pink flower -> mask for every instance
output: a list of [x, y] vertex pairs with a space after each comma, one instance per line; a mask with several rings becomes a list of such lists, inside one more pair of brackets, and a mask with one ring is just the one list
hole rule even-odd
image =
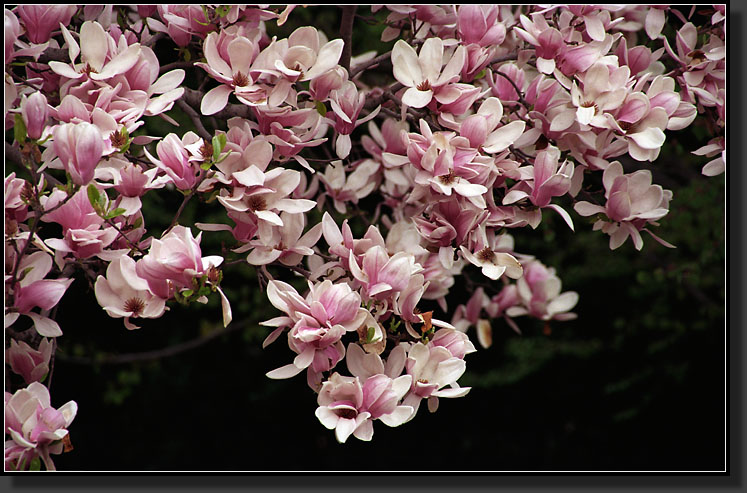
[[22, 340], [19, 344], [15, 339], [11, 339], [10, 346], [6, 351], [6, 360], [10, 365], [13, 372], [22, 376], [27, 384], [35, 382], [42, 382], [49, 371], [49, 364], [53, 348], [51, 341], [47, 338], [43, 338], [37, 350], [32, 348]]
[[[96, 81], [104, 81], [118, 75], [126, 72], [136, 64], [139, 58], [141, 49], [140, 44], [136, 43], [128, 46], [124, 44], [117, 44], [98, 22], [86, 20], [80, 28], [80, 45], [75, 40], [66, 27], [61, 26], [62, 31], [68, 47], [71, 65], [56, 61], [49, 62], [49, 66], [52, 71], [69, 79], [89, 78]], [[80, 53], [82, 62], [76, 64], [75, 61]]]
[[21, 101], [21, 112], [26, 129], [28, 137], [34, 140], [40, 139], [46, 126], [46, 122], [49, 117], [50, 111], [46, 98], [42, 93], [37, 91], [27, 97], [23, 95]]
[[384, 248], [378, 245], [369, 249], [363, 256], [361, 267], [352, 252], [349, 253], [349, 260], [350, 270], [354, 278], [363, 285], [363, 292], [367, 298], [385, 299], [406, 288], [411, 277], [421, 271], [422, 267], [416, 263], [413, 255], [403, 252], [399, 252], [390, 257]]
[[303, 213], [294, 214], [282, 212], [280, 216], [283, 223], [282, 227], [273, 226], [268, 232], [264, 227], [260, 232], [260, 239], [250, 242], [244, 247], [234, 250], [236, 253], [240, 253], [251, 247], [253, 249], [247, 258], [248, 263], [255, 265], [266, 265], [276, 260], [285, 265], [294, 266], [299, 264], [305, 256], [314, 255], [312, 248], [321, 237], [322, 229], [320, 222], [302, 235], [306, 219]]
[[219, 256], [209, 256], [203, 257], [200, 249], [201, 233], [195, 238], [189, 228], [177, 224], [160, 239], [153, 239], [148, 254], [136, 262], [136, 272], [138, 276], [146, 280], [150, 291], [160, 298], [170, 299], [177, 289], [188, 288], [192, 286], [192, 279], [196, 276], [203, 276], [211, 266], [216, 267], [222, 263], [223, 258]]
[[356, 127], [375, 117], [379, 112], [380, 106], [363, 118], [359, 120], [358, 117], [365, 104], [366, 96], [364, 93], [358, 91], [355, 84], [351, 81], [344, 82], [341, 88], [331, 91], [330, 96], [330, 102], [333, 112], [329, 117], [333, 122], [338, 136], [335, 142], [335, 147], [337, 155], [342, 159], [346, 158], [350, 154], [351, 144], [350, 135]]
[[[178, 189], [183, 190], [190, 190], [195, 184], [200, 171], [199, 163], [195, 162], [198, 158], [191, 156], [186, 147], [195, 144], [200, 145], [202, 139], [193, 132], [188, 132], [180, 139], [176, 134], [170, 133], [156, 146], [157, 159], [144, 149], [146, 156], [159, 168], [164, 171]], [[204, 158], [199, 155], [199, 159]]]
[[336, 210], [342, 214], [346, 212], [345, 202], [357, 204], [360, 199], [365, 197], [375, 190], [380, 181], [376, 179], [381, 164], [371, 159], [367, 159], [356, 164], [355, 169], [346, 177], [341, 161], [334, 161], [327, 166], [324, 174], [320, 177], [326, 188], [328, 194], [333, 201]]
[[[15, 284], [13, 309], [15, 313], [26, 315], [32, 319], [38, 333], [46, 337], [56, 337], [63, 334], [56, 322], [46, 316], [35, 313], [32, 309], [50, 310], [58, 304], [73, 280], [68, 278], [50, 279], [44, 279], [52, 267], [52, 257], [43, 251], [38, 251], [22, 258], [17, 272], [25, 272], [24, 277]], [[10, 322], [6, 318], [6, 323]]]
[[20, 196], [27, 182], [24, 180], [16, 177], [15, 172], [13, 172], [5, 178], [4, 187], [4, 207], [6, 222], [10, 219], [20, 222], [25, 221], [28, 216], [28, 206]]
[[370, 441], [373, 435], [373, 427], [370, 413], [362, 410], [363, 402], [363, 389], [357, 377], [345, 377], [335, 372], [329, 379], [323, 383], [317, 399], [319, 406], [315, 412], [316, 416], [326, 428], [335, 430], [335, 435], [339, 443], [344, 443], [352, 435], [364, 441]]
[[26, 5], [20, 4], [16, 10], [25, 28], [28, 39], [33, 43], [38, 44], [43, 43], [49, 40], [53, 31], [59, 29], [60, 25], [66, 26], [70, 24], [71, 18], [78, 8], [76, 5], [51, 5], [29, 4]]
[[445, 66], [443, 66], [444, 52], [443, 41], [439, 38], [428, 38], [422, 46], [418, 55], [412, 47], [403, 40], [397, 41], [392, 51], [393, 74], [398, 81], [408, 88], [402, 98], [403, 104], [415, 108], [422, 108], [430, 102], [435, 92], [445, 85], [459, 80], [459, 75], [466, 60], [466, 47], [460, 46], [456, 49]]
[[114, 318], [124, 318], [124, 324], [130, 331], [139, 328], [130, 322], [130, 318], [157, 318], [163, 315], [166, 309], [165, 304], [165, 299], [157, 297], [149, 290], [147, 281], [136, 274], [136, 262], [128, 256], [124, 255], [111, 262], [107, 268], [106, 277], [98, 276], [95, 285], [95, 293], [97, 300], [108, 315]]
[[68, 434], [68, 428], [77, 414], [77, 403], [70, 401], [58, 409], [51, 407], [49, 391], [45, 386], [37, 382], [33, 382], [26, 388], [20, 389], [13, 394], [5, 392], [5, 413], [6, 433], [10, 435], [10, 440], [6, 442], [5, 455], [5, 470], [26, 470], [34, 458], [41, 457], [47, 470], [56, 470], [50, 454], [59, 454], [64, 450], [62, 441]]
[[645, 228], [646, 223], [657, 224], [654, 222], [667, 214], [672, 192], [652, 183], [652, 176], [650, 170], [640, 170], [624, 175], [621, 163], [615, 161], [604, 171], [603, 180], [607, 202], [604, 207], [584, 201], [577, 202], [574, 207], [581, 216], [591, 216], [595, 214], [604, 214], [608, 220], [600, 219], [594, 225], [595, 230], [601, 229], [610, 236], [610, 249], [616, 249], [631, 235], [636, 249], [641, 250], [643, 243], [639, 232], [645, 230], [665, 246], [672, 247]]
[[257, 40], [248, 38], [244, 36], [233, 36], [211, 32], [206, 38], [203, 48], [207, 63], [198, 62], [194, 64], [204, 69], [213, 77], [222, 84], [207, 92], [201, 101], [201, 111], [203, 115], [211, 115], [223, 109], [226, 105], [230, 94], [234, 92], [242, 103], [251, 105], [266, 102], [267, 95], [265, 89], [257, 85], [251, 73], [251, 66], [259, 51]]
[[102, 157], [104, 149], [103, 138], [98, 128], [92, 124], [84, 122], [80, 123], [67, 123], [56, 126], [53, 131], [54, 138], [53, 147], [55, 152], [60, 159], [65, 169], [69, 173], [76, 184], [83, 186], [88, 184], [93, 180], [95, 169]]
[[[81, 189], [66, 203], [55, 210], [44, 215], [42, 220], [46, 222], [55, 222], [61, 225], [63, 229], [64, 239], [52, 238], [44, 241], [48, 246], [60, 252], [70, 252], [79, 258], [88, 258], [92, 256], [106, 256], [104, 249], [110, 245], [118, 236], [118, 232], [112, 227], [102, 228], [104, 221], [94, 210], [89, 200], [86, 189]], [[63, 200], [65, 193], [56, 189], [43, 204], [46, 209], [51, 209]]]
[[205, 14], [199, 5], [158, 5], [157, 8], [159, 15], [166, 25], [160, 25], [156, 19], [149, 19], [149, 23], [153, 24], [155, 30], [166, 32], [177, 45], [183, 47], [187, 46], [191, 40], [193, 35], [203, 36], [209, 32], [215, 29], [215, 25], [208, 22]]
[[528, 315], [543, 320], [570, 320], [576, 318], [576, 314], [568, 312], [577, 304], [579, 297], [577, 293], [570, 291], [561, 293], [561, 281], [555, 274], [554, 269], [546, 267], [536, 260], [525, 265], [524, 274], [517, 282], [518, 293], [522, 304], [510, 307], [505, 311], [507, 315], [513, 317], [523, 315]]
[[506, 33], [506, 28], [504, 24], [498, 21], [498, 7], [495, 5], [487, 5], [465, 4], [458, 7], [457, 14], [457, 31], [461, 40], [466, 44], [470, 44], [474, 43], [483, 47], [487, 47], [493, 45], [499, 45], [504, 41]]
[[272, 64], [272, 68], [277, 70], [291, 81], [301, 81], [312, 80], [337, 66], [341, 55], [344, 44], [343, 39], [337, 39], [327, 42], [321, 47], [320, 35], [316, 28], [308, 25], [297, 29], [287, 38], [273, 43], [264, 50], [263, 64]]
[[[405, 367], [408, 374], [412, 376], [412, 387], [403, 401], [403, 405], [410, 406], [414, 409], [412, 417], [416, 414], [422, 399], [428, 399], [430, 412], [435, 412], [438, 406], [438, 397], [454, 398], [464, 396], [470, 391], [469, 387], [460, 387], [456, 382], [466, 370], [466, 364], [464, 360], [453, 355], [446, 347], [429, 344], [425, 345], [419, 342], [410, 347]], [[449, 384], [448, 390], [443, 388]]]

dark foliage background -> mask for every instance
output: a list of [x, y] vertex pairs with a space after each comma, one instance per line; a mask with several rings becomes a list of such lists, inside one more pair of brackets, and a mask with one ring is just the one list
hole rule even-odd
[[[494, 346], [467, 356], [468, 370], [459, 383], [474, 387], [466, 398], [442, 401], [438, 412], [432, 415], [423, 407], [415, 420], [395, 429], [376, 423], [373, 441], [340, 443], [315, 418], [316, 398], [302, 376], [282, 381], [269, 380], [263, 374], [290, 361], [293, 356], [282, 338], [264, 351], [260, 344], [269, 331], [256, 323], [278, 315], [259, 289], [252, 266], [226, 268], [223, 285], [235, 311], [232, 330], [190, 350], [157, 359], [116, 364], [106, 363], [107, 358], [162, 349], [214, 333], [221, 326], [219, 302], [185, 308], [175, 303], [162, 319], [143, 322], [142, 330], [130, 332], [100, 309], [85, 278], [78, 277], [62, 300], [57, 316], [63, 331], [51, 385], [53, 406], [76, 400], [80, 410], [70, 430], [74, 451], [54, 458], [59, 470], [174, 471], [398, 471], [719, 471], [725, 467], [725, 204], [725, 178], [699, 175], [705, 161], [689, 154], [709, 139], [703, 127], [670, 133], [660, 159], [642, 166], [654, 172], [654, 181], [675, 192], [670, 211], [655, 232], [679, 248], [668, 250], [645, 235], [643, 251], [637, 252], [629, 241], [612, 253], [606, 235], [591, 231], [591, 224], [574, 214], [577, 232], [573, 234], [557, 216], [547, 213], [538, 231], [513, 231], [518, 251], [531, 253], [557, 270], [565, 289], [579, 292], [578, 320], [547, 325], [528, 319], [517, 319], [524, 333], [520, 337], [499, 321], [494, 322]], [[314, 25], [334, 39], [339, 23], [339, 8], [296, 9], [277, 35], [286, 36], [298, 25]], [[182, 196], [162, 191], [146, 195], [144, 213], [150, 234], [158, 235], [168, 224]], [[378, 43], [381, 28], [357, 19], [354, 31], [354, 55], [372, 49], [383, 52], [392, 45]], [[192, 202], [181, 218], [183, 224], [224, 221], [220, 207]], [[203, 237], [203, 254], [218, 254], [222, 242], [231, 247], [232, 236], [210, 233]], [[162, 66], [178, 56], [165, 40], [155, 45]], [[160, 136], [174, 130], [152, 118], [144, 132]], [[186, 83], [196, 88], [202, 71], [189, 69]], [[188, 130], [192, 125], [177, 108], [170, 113]]]

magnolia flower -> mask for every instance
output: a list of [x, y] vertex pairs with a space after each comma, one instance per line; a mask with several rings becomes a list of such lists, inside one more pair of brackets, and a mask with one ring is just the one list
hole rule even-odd
[[370, 413], [363, 410], [363, 389], [358, 378], [354, 377], [345, 377], [336, 372], [330, 378], [323, 383], [317, 399], [319, 406], [315, 412], [316, 416], [327, 429], [334, 429], [338, 442], [343, 443], [352, 435], [364, 441], [370, 441], [373, 435], [373, 427]]
[[363, 291], [368, 298], [385, 299], [397, 292], [403, 291], [407, 286], [411, 277], [421, 271], [422, 267], [416, 263], [413, 255], [403, 252], [399, 252], [390, 257], [385, 248], [377, 245], [371, 248], [363, 255], [361, 267], [351, 250], [349, 254], [349, 259], [350, 270], [354, 278], [363, 285]]
[[284, 265], [293, 266], [299, 264], [304, 256], [314, 255], [312, 248], [320, 238], [322, 231], [322, 226], [320, 222], [303, 234], [306, 219], [304, 214], [294, 214], [284, 212], [280, 214], [284, 227], [271, 226], [268, 233], [265, 228], [259, 229], [260, 236], [258, 240], [250, 242], [244, 247], [234, 250], [238, 254], [248, 249], [253, 248], [247, 259], [248, 263], [255, 265], [265, 265], [277, 260]]
[[49, 40], [53, 31], [57, 30], [61, 25], [65, 26], [69, 25], [71, 18], [78, 8], [76, 5], [61, 5], [21, 4], [15, 9], [21, 19], [26, 31], [26, 35], [31, 42], [36, 44], [43, 43]]
[[44, 279], [51, 269], [53, 263], [50, 255], [42, 251], [37, 251], [22, 258], [17, 271], [26, 273], [14, 286], [14, 294], [13, 311], [6, 314], [6, 327], [12, 324], [20, 314], [30, 317], [33, 321], [36, 329], [39, 334], [46, 337], [56, 337], [63, 334], [59, 326], [54, 320], [31, 311], [37, 307], [43, 310], [50, 310], [58, 304], [73, 280], [68, 278], [50, 279]]
[[342, 53], [344, 42], [341, 38], [327, 42], [321, 47], [321, 36], [317, 29], [311, 26], [306, 26], [296, 29], [288, 38], [273, 43], [264, 50], [267, 63], [272, 63], [272, 67], [291, 80], [304, 81], [314, 79], [334, 68], [338, 63]]
[[38, 91], [29, 96], [23, 95], [21, 101], [21, 112], [24, 123], [26, 127], [28, 137], [35, 140], [40, 139], [46, 126], [46, 122], [50, 113], [50, 109], [45, 95]]
[[[97, 21], [85, 21], [81, 27], [80, 32], [80, 45], [64, 25], [60, 25], [68, 48], [71, 65], [56, 61], [50, 61], [49, 66], [52, 71], [69, 79], [79, 79], [86, 76], [95, 81], [103, 81], [126, 72], [136, 64], [140, 55], [141, 48], [139, 42], [128, 46], [124, 43], [117, 44]], [[80, 53], [82, 62], [76, 64], [75, 61]]]
[[[117, 252], [109, 252], [104, 249], [112, 244], [119, 234], [114, 227], [101, 227], [106, 223], [96, 212], [90, 202], [86, 189], [82, 188], [70, 199], [58, 208], [42, 216], [42, 221], [49, 222], [55, 222], [61, 225], [63, 230], [63, 238], [52, 238], [45, 240], [46, 245], [62, 253], [70, 252], [79, 258], [88, 258], [94, 256], [110, 260], [117, 256]], [[50, 196], [44, 198], [42, 205], [47, 209], [52, 209], [62, 202], [67, 194], [60, 190], [54, 190]]]
[[56, 126], [53, 131], [54, 138], [53, 145], [54, 150], [66, 170], [71, 176], [75, 183], [82, 186], [87, 185], [94, 177], [96, 167], [103, 156], [104, 149], [103, 138], [97, 126], [85, 122], [80, 123], [67, 123]]
[[5, 452], [5, 470], [24, 470], [29, 468], [32, 460], [40, 456], [47, 470], [56, 470], [50, 454], [60, 454], [63, 450], [63, 440], [68, 434], [68, 428], [77, 414], [77, 403], [70, 401], [58, 409], [51, 407], [49, 391], [45, 386], [37, 382], [33, 382], [26, 388], [20, 389], [13, 394], [5, 392], [5, 415], [6, 433], [10, 435], [10, 440], [6, 441]]
[[[412, 376], [412, 387], [403, 401], [403, 405], [412, 407], [414, 411], [410, 419], [415, 416], [423, 398], [428, 399], [429, 410], [434, 413], [438, 406], [438, 397], [454, 398], [464, 396], [470, 391], [469, 387], [460, 388], [456, 382], [466, 369], [466, 364], [463, 359], [455, 356], [445, 347], [433, 345], [432, 343], [425, 344], [418, 342], [410, 348], [405, 366], [407, 373]], [[448, 385], [448, 389], [443, 388]]]
[[343, 214], [346, 212], [345, 202], [358, 203], [359, 199], [366, 197], [376, 188], [377, 184], [376, 175], [380, 168], [379, 163], [371, 159], [368, 159], [358, 163], [353, 171], [346, 177], [341, 161], [334, 161], [327, 165], [324, 173], [320, 178], [326, 187], [327, 193], [332, 199], [336, 210]]
[[[153, 157], [145, 147], [144, 152], [149, 159], [168, 176], [177, 188], [181, 190], [190, 190], [194, 186], [201, 171], [198, 164], [187, 149], [187, 146], [196, 144], [204, 146], [202, 139], [193, 132], [188, 132], [180, 139], [176, 134], [172, 133], [168, 134], [156, 147], [156, 151], [158, 158]], [[199, 155], [201, 159], [205, 156]]]
[[445, 67], [443, 66], [444, 52], [443, 41], [439, 38], [429, 38], [422, 44], [419, 56], [412, 47], [403, 40], [399, 40], [394, 46], [391, 57], [394, 77], [407, 88], [402, 98], [403, 104], [415, 108], [420, 108], [426, 106], [440, 88], [448, 84], [459, 80], [459, 75], [464, 65], [466, 57], [466, 48], [460, 45], [451, 56]]
[[25, 341], [17, 342], [15, 339], [11, 339], [10, 346], [6, 351], [6, 360], [10, 365], [12, 371], [17, 374], [22, 376], [27, 384], [35, 382], [42, 382], [46, 377], [49, 371], [49, 364], [53, 349], [53, 345], [49, 338], [44, 337], [41, 341], [37, 349], [33, 349]]
[[[176, 289], [191, 287], [193, 278], [207, 273], [210, 267], [218, 267], [224, 259], [219, 256], [209, 256], [203, 257], [200, 249], [201, 233], [194, 237], [188, 227], [176, 225], [160, 239], [153, 239], [148, 254], [136, 262], [136, 274], [147, 281], [148, 287], [153, 294], [163, 299], [170, 299]], [[140, 283], [134, 282], [139, 287]]]
[[201, 101], [201, 111], [203, 115], [212, 115], [223, 109], [226, 105], [230, 94], [234, 92], [241, 102], [252, 105], [265, 102], [266, 96], [264, 89], [259, 86], [255, 85], [250, 71], [251, 64], [256, 57], [259, 49], [255, 41], [243, 36], [237, 36], [225, 46], [219, 46], [220, 42], [224, 40], [224, 36], [212, 31], [207, 37], [203, 45], [203, 50], [207, 63], [198, 62], [194, 64], [204, 69], [222, 84], [207, 92]]
[[668, 247], [674, 247], [659, 238], [644, 227], [648, 223], [657, 224], [654, 222], [667, 214], [672, 192], [652, 183], [652, 176], [650, 170], [641, 170], [625, 175], [619, 162], [615, 161], [604, 171], [603, 180], [607, 202], [604, 207], [584, 201], [577, 202], [573, 208], [582, 216], [591, 216], [595, 214], [604, 214], [609, 221], [601, 219], [595, 223], [594, 230], [600, 229], [610, 235], [610, 249], [616, 249], [631, 235], [636, 249], [640, 250], [643, 244], [640, 231], [645, 230], [660, 243]]
[[523, 315], [528, 315], [543, 320], [570, 320], [576, 318], [576, 314], [568, 312], [577, 304], [579, 298], [578, 294], [572, 291], [561, 293], [561, 281], [555, 274], [554, 269], [546, 267], [537, 261], [531, 261], [524, 267], [524, 274], [517, 282], [518, 293], [522, 304], [506, 308], [506, 315], [513, 317]]
[[124, 318], [124, 324], [127, 329], [132, 330], [140, 328], [130, 322], [130, 318], [157, 318], [163, 315], [166, 309], [165, 304], [166, 300], [155, 295], [149, 290], [147, 281], [136, 274], [136, 262], [130, 257], [123, 255], [110, 263], [107, 269], [106, 276], [98, 276], [95, 285], [95, 293], [97, 300], [108, 315], [114, 318]]

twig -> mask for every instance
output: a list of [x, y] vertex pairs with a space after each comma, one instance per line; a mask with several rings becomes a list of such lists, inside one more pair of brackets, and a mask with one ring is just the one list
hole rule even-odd
[[208, 334], [185, 342], [157, 350], [134, 353], [128, 353], [100, 358], [80, 357], [70, 356], [60, 353], [57, 357], [62, 361], [68, 363], [84, 365], [103, 364], [101, 365], [133, 363], [133, 362], [157, 360], [166, 357], [170, 357], [201, 346], [218, 337], [247, 326], [250, 321], [245, 321], [242, 323], [234, 323], [225, 328], [212, 331]]
[[525, 99], [521, 91], [513, 80], [507, 75], [498, 70], [493, 70], [493, 73], [499, 75], [508, 80], [516, 92], [518, 96], [518, 100], [522, 105], [525, 109], [529, 110], [530, 105]]
[[193, 62], [181, 61], [177, 61], [160, 67], [159, 74], [162, 74], [171, 70], [176, 69], [186, 69], [194, 67]]
[[380, 64], [380, 63], [390, 59], [393, 52], [389, 51], [357, 66], [350, 71], [350, 79], [352, 79], [361, 72], [373, 66]]
[[353, 27], [357, 5], [346, 5], [342, 7], [342, 16], [340, 30], [340, 35], [344, 43], [339, 63], [346, 71], [350, 72], [350, 62], [352, 54], [352, 35]]
[[207, 141], [211, 141], [212, 137], [210, 133], [206, 130], [200, 118], [200, 116], [184, 99], [180, 99], [176, 101], [179, 107], [188, 115], [195, 126], [198, 134]]
[[196, 194], [197, 190], [204, 180], [208, 175], [207, 171], [201, 169], [200, 174], [196, 182], [193, 186], [189, 193], [185, 196], [176, 213], [169, 227], [165, 230], [164, 235], [170, 231], [177, 223], [180, 216], [190, 199]]

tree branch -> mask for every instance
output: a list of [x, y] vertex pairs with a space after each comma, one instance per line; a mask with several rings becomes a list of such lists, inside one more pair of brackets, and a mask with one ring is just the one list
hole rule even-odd
[[340, 60], [340, 64], [346, 71], [350, 72], [350, 62], [352, 55], [352, 35], [353, 27], [357, 5], [346, 5], [342, 7], [342, 17], [340, 29], [340, 35], [343, 40], [344, 44]]
[[234, 323], [225, 328], [215, 330], [203, 336], [198, 337], [182, 343], [156, 350], [141, 352], [107, 356], [100, 358], [68, 356], [63, 353], [58, 353], [57, 358], [62, 362], [83, 365], [92, 365], [96, 364], [109, 365], [123, 364], [144, 361], [151, 361], [173, 356], [201, 346], [216, 338], [247, 326], [250, 321], [245, 321], [241, 323]]
[[371, 67], [379, 64], [390, 59], [393, 52], [389, 51], [357, 66], [352, 70], [350, 72], [350, 79], [352, 79], [361, 72]]

